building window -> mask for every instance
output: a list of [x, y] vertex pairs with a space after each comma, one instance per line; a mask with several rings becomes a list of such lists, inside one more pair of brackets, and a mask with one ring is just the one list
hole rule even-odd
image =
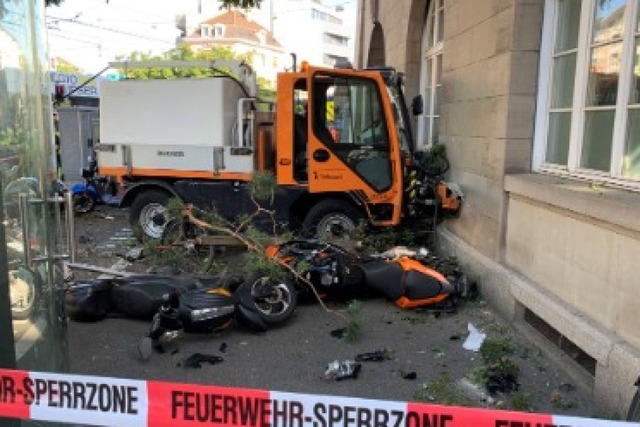
[[201, 36], [206, 38], [210, 37], [211, 33], [211, 29], [209, 25], [201, 25]]
[[640, 187], [640, 0], [547, 0], [545, 6], [545, 18], [541, 51], [541, 63], [535, 138], [534, 169], [545, 172], [555, 172]]
[[224, 37], [225, 29], [225, 25], [223, 24], [216, 24], [214, 28], [214, 36], [217, 37]]
[[328, 33], [324, 33], [323, 36], [323, 41], [327, 44], [341, 46], [348, 46], [348, 40], [350, 40], [346, 37]]
[[327, 22], [339, 25], [342, 25], [342, 19], [336, 17], [330, 14], [316, 9], [312, 9], [311, 12], [311, 16], [313, 20], [318, 20]]
[[442, 89], [442, 62], [444, 46], [444, 0], [436, 0], [430, 2], [422, 45], [423, 58], [421, 80], [421, 93], [424, 99], [424, 113], [418, 123], [418, 145], [432, 144], [438, 141], [440, 116], [440, 104]]

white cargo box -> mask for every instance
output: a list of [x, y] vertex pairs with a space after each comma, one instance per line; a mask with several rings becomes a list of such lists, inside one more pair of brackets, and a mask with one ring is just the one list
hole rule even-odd
[[238, 100], [246, 96], [238, 84], [229, 78], [141, 80], [128, 80], [103, 83], [100, 104], [100, 147], [98, 151], [98, 163], [101, 168], [122, 168], [128, 157], [132, 169], [179, 171], [214, 171], [214, 149], [224, 150], [224, 167], [235, 172], [247, 172], [253, 169], [253, 158], [250, 154], [230, 156], [230, 148], [239, 144], [232, 136], [238, 115]]

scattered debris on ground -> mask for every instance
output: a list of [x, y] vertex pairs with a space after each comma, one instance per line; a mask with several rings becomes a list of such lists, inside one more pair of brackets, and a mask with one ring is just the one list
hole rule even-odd
[[201, 368], [203, 363], [206, 363], [212, 365], [220, 363], [224, 361], [222, 357], [214, 355], [205, 354], [199, 353], [194, 353], [184, 359], [179, 361], [177, 365], [186, 368]]
[[342, 361], [336, 360], [328, 364], [327, 368], [324, 374], [324, 378], [332, 380], [356, 379], [361, 369], [361, 364], [353, 360], [346, 360]]
[[[227, 362], [216, 367], [214, 375], [192, 369], [167, 369], [179, 362], [179, 356], [154, 358], [142, 363], [113, 363], [124, 355], [112, 352], [119, 342], [133, 341], [148, 329], [148, 324], [140, 325], [126, 319], [111, 319], [98, 325], [72, 325], [71, 343], [75, 346], [72, 369], [90, 374], [136, 377], [135, 369], [145, 378], [165, 378], [175, 381], [194, 382], [207, 381], [222, 385], [277, 389], [283, 384], [278, 378], [295, 376], [297, 389], [320, 394], [330, 393], [397, 400], [414, 400], [440, 404], [465, 405], [588, 416], [596, 415], [593, 402], [536, 349], [515, 334], [499, 319], [479, 296], [476, 289], [470, 287], [471, 292], [455, 312], [430, 312], [425, 309], [401, 310], [389, 301], [350, 300], [329, 305], [343, 316], [319, 316], [316, 305], [302, 305], [290, 324], [269, 333], [268, 339], [246, 332], [225, 334], [208, 337], [194, 337], [179, 344], [184, 353], [206, 355], [212, 350], [224, 355]], [[113, 241], [114, 247], [104, 247], [103, 242], [115, 232], [104, 232], [98, 227], [115, 227], [126, 222], [126, 215], [116, 212], [114, 221], [98, 221], [88, 225], [90, 233], [82, 232], [80, 262], [95, 263], [108, 270], [119, 249], [126, 248], [124, 253], [138, 246], [127, 240]], [[185, 273], [176, 269], [199, 264], [194, 262], [182, 264], [180, 258], [174, 263], [154, 258], [154, 253], [138, 258], [132, 253], [127, 272]], [[238, 272], [246, 261], [236, 250], [227, 253], [215, 252], [216, 271]], [[436, 263], [439, 272], [454, 268], [452, 260]], [[328, 353], [335, 360], [326, 366], [324, 375], [318, 376], [317, 367], [326, 363]], [[461, 343], [474, 340], [473, 350], [466, 350]], [[334, 384], [324, 379], [337, 381], [350, 378], [359, 380]], [[102, 336], [100, 342], [85, 343], [95, 336]], [[479, 340], [469, 326], [485, 337]], [[375, 315], [368, 309], [375, 305]], [[136, 331], [137, 337], [127, 336]]]

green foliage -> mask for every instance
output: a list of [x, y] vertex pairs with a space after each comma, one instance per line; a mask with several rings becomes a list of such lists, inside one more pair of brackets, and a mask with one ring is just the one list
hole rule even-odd
[[265, 255], [264, 252], [249, 251], [244, 254], [244, 262], [245, 274], [250, 275], [256, 273], [274, 280], [288, 280], [290, 275], [288, 271], [278, 264], [273, 261], [273, 259]]
[[471, 383], [475, 385], [485, 387], [488, 377], [487, 366], [477, 366], [470, 370], [465, 376]]
[[167, 201], [166, 207], [167, 209], [167, 213], [170, 218], [177, 218], [180, 214], [180, 213], [184, 208], [185, 206], [182, 200], [178, 198], [172, 198]]
[[519, 411], [529, 412], [533, 411], [533, 407], [530, 394], [520, 391], [515, 391], [511, 396], [511, 409]]
[[28, 133], [25, 129], [18, 127], [14, 128], [8, 128], [0, 131], [0, 146], [5, 147], [11, 147], [17, 150], [23, 148], [28, 138]]
[[[228, 9], [233, 7], [237, 7], [245, 9], [257, 8], [259, 9], [263, 0], [217, 0], [221, 4], [219, 9]], [[65, 0], [45, 0], [46, 6], [51, 6], [53, 5], [58, 6]]]
[[362, 242], [361, 250], [365, 255], [369, 255], [382, 252], [396, 246], [419, 247], [433, 248], [435, 245], [435, 237], [434, 233], [424, 230], [420, 230], [407, 226], [376, 228], [372, 228], [363, 220], [354, 231], [354, 240]]
[[68, 63], [59, 62], [56, 66], [56, 71], [58, 72], [72, 74], [76, 73], [80, 73], [81, 71], [78, 67], [72, 64]]
[[346, 341], [350, 342], [354, 342], [360, 337], [361, 329], [364, 319], [362, 311], [362, 303], [357, 300], [353, 300], [349, 302], [347, 309], [347, 322], [344, 329], [342, 336]]
[[504, 358], [510, 355], [515, 351], [515, 347], [508, 337], [502, 337], [498, 338], [486, 338], [479, 351], [484, 361], [489, 364], [497, 363]]
[[559, 409], [570, 409], [575, 407], [575, 403], [569, 400], [564, 396], [562, 392], [556, 390], [551, 393], [549, 398], [551, 403], [554, 408]]
[[272, 201], [277, 187], [275, 175], [270, 171], [259, 172], [254, 173], [252, 176], [252, 180], [250, 186], [250, 192], [255, 199], [261, 201]]
[[[179, 46], [169, 50], [159, 55], [152, 55], [148, 53], [136, 51], [131, 53], [128, 58], [118, 57], [118, 60], [125, 60], [135, 62], [161, 61], [165, 60], [182, 61], [207, 60], [205, 61], [224, 60], [239, 60], [251, 63], [251, 54], [236, 55], [231, 48], [224, 46], [216, 46], [206, 49], [195, 51], [188, 44], [182, 44]], [[210, 68], [202, 67], [185, 67], [171, 68], [164, 67], [160, 68], [138, 69], [127, 70], [123, 69], [117, 70], [122, 74], [126, 75], [128, 78], [143, 79], [163, 79], [186, 78], [203, 78], [223, 75], [231, 73], [228, 69], [215, 70]]]
[[418, 155], [419, 160], [418, 165], [430, 175], [440, 175], [447, 171], [449, 167], [449, 162], [447, 156], [446, 145], [436, 142], [429, 147], [428, 149], [423, 151], [419, 157]]
[[264, 0], [218, 0], [221, 4], [220, 9], [235, 7], [239, 7], [245, 9], [256, 8], [260, 8], [261, 2]]
[[433, 382], [423, 383], [414, 394], [415, 400], [425, 402], [434, 402], [439, 404], [450, 405], [470, 406], [474, 404], [462, 391], [456, 388], [449, 373], [444, 373]]

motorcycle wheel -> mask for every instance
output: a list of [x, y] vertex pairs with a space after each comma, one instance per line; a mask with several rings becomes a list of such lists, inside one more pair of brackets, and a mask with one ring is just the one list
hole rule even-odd
[[253, 275], [240, 286], [237, 291], [241, 293], [248, 287], [252, 302], [263, 321], [268, 324], [275, 324], [283, 322], [291, 316], [297, 307], [297, 291], [292, 283], [282, 280], [276, 280], [263, 276]]
[[96, 202], [87, 192], [73, 193], [72, 200], [74, 212], [80, 214], [87, 213], [93, 210], [95, 207]]

